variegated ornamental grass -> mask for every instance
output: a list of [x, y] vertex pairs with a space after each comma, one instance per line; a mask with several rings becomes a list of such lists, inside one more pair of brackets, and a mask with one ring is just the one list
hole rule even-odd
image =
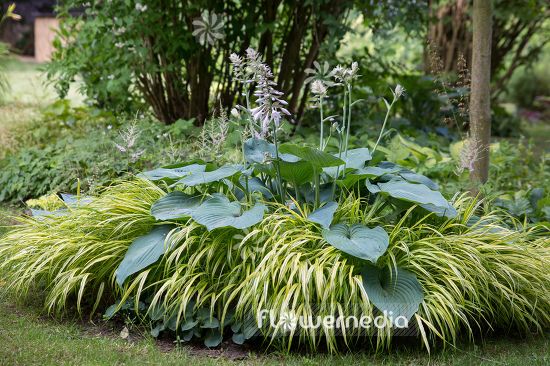
[[[45, 305], [52, 312], [62, 312], [75, 305], [84, 315], [94, 310], [103, 312], [105, 305], [117, 299], [132, 299], [136, 307], [147, 298], [149, 314], [161, 306], [166, 314], [177, 314], [178, 325], [185, 323], [185, 311], [190, 303], [209, 310], [212, 316], [223, 322], [227, 314], [234, 311], [237, 320], [259, 309], [292, 310], [301, 315], [329, 315], [344, 311], [360, 315], [373, 314], [374, 307], [364, 289], [360, 273], [361, 262], [323, 241], [322, 227], [306, 218], [308, 213], [293, 210], [283, 205], [266, 202], [272, 211], [258, 224], [248, 229], [224, 228], [211, 231], [191, 219], [173, 221], [175, 227], [168, 236], [165, 245], [171, 248], [158, 261], [134, 275], [121, 287], [116, 284], [116, 271], [133, 240], [149, 232], [156, 222], [150, 211], [152, 204], [165, 195], [166, 191], [147, 180], [137, 179], [113, 186], [87, 205], [68, 208], [67, 215], [48, 218], [19, 218], [22, 222], [0, 240], [0, 270], [8, 289], [22, 296], [38, 287], [46, 291]], [[373, 226], [380, 225], [388, 232], [390, 244], [387, 251], [377, 262], [382, 268], [397, 266], [415, 274], [423, 289], [424, 299], [413, 318], [420, 328], [419, 339], [425, 347], [451, 344], [477, 333], [499, 328], [516, 329], [524, 333], [541, 332], [550, 326], [550, 239], [538, 227], [507, 229], [499, 224], [503, 217], [488, 213], [472, 225], [472, 218], [478, 205], [471, 199], [463, 197], [454, 202], [458, 217], [433, 222], [429, 216], [417, 221], [412, 207], [396, 224], [386, 225], [380, 219], [380, 206], [350, 195], [339, 206], [335, 214], [336, 220]], [[342, 336], [335, 335], [334, 329], [324, 329], [320, 333], [305, 329], [293, 336], [267, 329], [265, 340], [284, 346], [300, 343], [314, 349], [324, 344], [332, 351], [342, 350], [360, 339], [368, 339], [376, 349], [389, 347], [392, 337], [390, 329], [379, 330], [367, 337], [356, 329], [345, 329]]]

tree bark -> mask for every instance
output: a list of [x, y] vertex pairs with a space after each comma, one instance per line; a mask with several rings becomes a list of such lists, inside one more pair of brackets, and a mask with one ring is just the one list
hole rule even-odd
[[470, 138], [476, 150], [475, 158], [473, 164], [473, 170], [471, 173], [471, 180], [474, 184], [473, 194], [477, 192], [480, 184], [487, 182], [489, 171], [489, 149], [491, 130], [491, 108], [490, 104], [491, 92], [490, 86], [491, 68], [492, 11], [491, 0], [473, 0], [473, 32], [471, 86], [470, 105]]

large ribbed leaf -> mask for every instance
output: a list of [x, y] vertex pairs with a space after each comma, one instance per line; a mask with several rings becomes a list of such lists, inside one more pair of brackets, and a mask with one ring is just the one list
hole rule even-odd
[[149, 233], [134, 240], [129, 247], [123, 259], [115, 273], [117, 283], [122, 286], [127, 278], [154, 263], [166, 252], [172, 248], [165, 247], [165, 239], [169, 232], [176, 227], [172, 225], [163, 225], [153, 228]]
[[313, 166], [310, 162], [302, 160], [303, 161], [292, 162], [280, 161], [279, 166], [280, 172], [283, 179], [296, 185], [299, 186], [308, 182], [312, 181], [314, 174], [314, 170]]
[[422, 286], [417, 279], [415, 274], [398, 267], [387, 268], [382, 269], [370, 264], [366, 264], [361, 271], [363, 286], [369, 298], [369, 301], [378, 309], [383, 312], [387, 312], [388, 316], [392, 316], [394, 320], [399, 316], [403, 316], [409, 320], [417, 311], [424, 298]]
[[219, 168], [215, 170], [207, 172], [195, 172], [179, 180], [174, 184], [182, 184], [186, 186], [194, 186], [208, 183], [221, 181], [221, 180], [235, 175], [241, 171], [242, 166], [238, 165], [227, 165]]
[[214, 194], [213, 196], [202, 203], [195, 211], [192, 215], [193, 219], [200, 224], [204, 225], [210, 231], [217, 228], [230, 226], [235, 228], [242, 229], [247, 228], [256, 224], [262, 220], [265, 212], [267, 210], [266, 206], [260, 203], [256, 203], [250, 210], [243, 211], [241, 204], [238, 202], [230, 202], [228, 198], [221, 194]]
[[338, 205], [336, 202], [332, 201], [327, 203], [322, 207], [314, 211], [308, 215], [308, 220], [320, 224], [324, 228], [329, 228], [332, 222], [333, 217]]
[[191, 164], [175, 168], [160, 168], [138, 174], [138, 177], [142, 177], [150, 180], [155, 181], [163, 179], [179, 179], [192, 173], [205, 171], [206, 166], [202, 164]]
[[399, 180], [394, 180], [384, 183], [378, 183], [381, 192], [389, 195], [392, 197], [418, 204], [431, 211], [438, 212], [450, 218], [456, 216], [456, 211], [453, 211], [449, 203], [442, 195], [439, 191], [434, 191], [422, 184], [408, 183], [410, 182]]
[[409, 182], [414, 183], [419, 183], [423, 184], [429, 188], [433, 190], [439, 190], [439, 185], [427, 177], [423, 175], [406, 170], [401, 170], [398, 174], [404, 179]]
[[[347, 155], [343, 152], [341, 158], [345, 163], [346, 171], [349, 169], [362, 169], [364, 166], [366, 161], [371, 161], [372, 157], [368, 149], [369, 148], [359, 148], [355, 149], [347, 150]], [[342, 165], [339, 170], [338, 167], [327, 167], [322, 170], [331, 177], [335, 179], [338, 169], [339, 175], [343, 174], [344, 167]], [[339, 157], [335, 153], [334, 156]]]
[[319, 168], [342, 165], [345, 162], [331, 154], [326, 153], [318, 149], [306, 146], [300, 146], [295, 144], [287, 143], [281, 145], [279, 149], [280, 153], [287, 154], [291, 154], [303, 160], [310, 162], [314, 167]]
[[[251, 138], [244, 142], [244, 155], [247, 162], [252, 163], [257, 163], [262, 164], [268, 161], [276, 159], [276, 150], [275, 145], [265, 140], [255, 138]], [[301, 159], [291, 154], [285, 154], [279, 150], [279, 159], [283, 161], [292, 162], [296, 162]]]
[[164, 220], [177, 219], [190, 216], [193, 211], [201, 204], [201, 196], [191, 196], [179, 191], [174, 191], [156, 201], [151, 207], [151, 215], [155, 217], [158, 220]]
[[244, 144], [244, 155], [247, 162], [252, 163], [258, 163], [262, 164], [267, 160], [275, 158], [275, 146], [265, 140], [255, 138], [251, 138], [246, 140]]
[[328, 243], [342, 251], [355, 257], [376, 263], [379, 257], [385, 253], [389, 245], [389, 236], [383, 228], [377, 227], [370, 229], [360, 224], [349, 226], [345, 224], [336, 224], [327, 229], [323, 230], [323, 236]]
[[234, 188], [233, 191], [235, 195], [238, 199], [244, 198], [244, 192], [252, 193], [257, 192], [261, 193], [263, 197], [269, 199], [273, 197], [272, 193], [269, 189], [259, 178], [255, 177], [248, 177], [248, 178], [244, 174], [239, 177], [239, 185], [227, 183], [229, 186]]

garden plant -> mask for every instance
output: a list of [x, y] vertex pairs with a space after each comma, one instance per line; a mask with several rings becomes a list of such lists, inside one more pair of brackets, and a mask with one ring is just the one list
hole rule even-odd
[[[318, 146], [281, 141], [283, 123], [291, 114], [270, 68], [255, 49], [248, 48], [245, 55], [230, 55], [234, 80], [240, 82], [245, 104], [231, 111], [232, 122], [240, 125], [239, 159], [226, 164], [198, 159], [167, 165], [117, 182], [96, 196], [65, 195], [36, 203], [32, 217], [19, 217], [20, 224], [0, 238], [0, 270], [7, 287], [22, 296], [37, 289], [44, 291], [47, 310], [61, 314], [74, 308], [83, 314], [103, 313], [107, 319], [122, 315], [151, 326], [153, 337], [167, 331], [182, 343], [199, 338], [207, 347], [216, 347], [226, 338], [238, 344], [257, 341], [286, 349], [296, 346], [337, 352], [363, 345], [375, 349], [388, 349], [395, 337], [415, 337], [428, 351], [496, 330], [511, 328], [523, 334], [541, 333], [550, 326], [550, 243], [546, 226], [514, 217], [464, 193], [445, 198], [438, 183], [406, 166], [386, 160], [391, 152], [386, 146], [388, 118], [406, 91], [400, 84], [390, 89], [391, 99], [380, 98], [386, 110], [381, 130], [363, 146], [351, 145], [353, 108], [363, 102], [354, 98], [354, 84], [359, 72], [358, 63], [313, 73], [309, 81], [319, 120]], [[298, 319], [335, 318], [348, 316], [384, 319], [383, 325], [358, 326], [354, 323], [320, 322], [317, 327], [305, 327]], [[327, 116], [324, 103], [329, 92], [341, 92], [342, 113]]]

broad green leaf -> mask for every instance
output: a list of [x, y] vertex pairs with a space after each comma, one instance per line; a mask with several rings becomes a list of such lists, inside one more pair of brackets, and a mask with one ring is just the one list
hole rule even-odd
[[268, 159], [274, 159], [275, 155], [275, 146], [265, 140], [255, 138], [251, 138], [246, 140], [243, 147], [244, 151], [244, 155], [247, 162], [252, 163], [258, 163], [262, 164]]
[[126, 254], [115, 273], [117, 283], [121, 287], [129, 276], [138, 272], [157, 261], [162, 255], [170, 249], [165, 247], [165, 239], [169, 232], [173, 230], [176, 227], [172, 225], [163, 225], [152, 228], [151, 232], [134, 240], [127, 250]]
[[245, 340], [245, 338], [244, 334], [239, 332], [240, 333], [234, 333], [232, 336], [232, 341], [236, 344], [240, 345], [244, 344]]
[[261, 203], [257, 203], [250, 209], [246, 211], [242, 211], [242, 205], [238, 202], [230, 202], [228, 198], [221, 194], [214, 194], [213, 196], [202, 203], [195, 211], [192, 215], [193, 219], [200, 224], [205, 226], [210, 231], [217, 228], [230, 226], [239, 229], [247, 228], [256, 224], [262, 220], [267, 207]]
[[[244, 155], [247, 162], [252, 163], [263, 164], [269, 161], [275, 160], [276, 156], [276, 150], [275, 145], [265, 140], [255, 138], [251, 138], [244, 142]], [[292, 162], [296, 162], [301, 159], [291, 154], [285, 154], [281, 151], [279, 151], [279, 159], [283, 161]]]
[[80, 207], [92, 202], [93, 198], [88, 196], [79, 196], [70, 194], [66, 194], [60, 193], [61, 197], [65, 204], [69, 207]]
[[181, 184], [189, 187], [208, 183], [221, 181], [222, 179], [230, 177], [235, 175], [241, 171], [241, 165], [227, 165], [219, 168], [213, 171], [205, 172], [195, 172], [177, 181], [174, 185]]
[[423, 184], [417, 184], [399, 180], [393, 180], [385, 183], [378, 183], [381, 192], [389, 195], [392, 197], [422, 205], [427, 205], [425, 208], [435, 212], [444, 212], [447, 217], [452, 218], [453, 213], [450, 209], [449, 202], [444, 198], [440, 192], [432, 190]]
[[380, 189], [377, 184], [372, 183], [369, 179], [366, 179], [365, 182], [365, 184], [369, 192], [373, 194], [381, 192], [380, 191]]
[[[370, 161], [372, 158], [368, 148], [359, 148], [355, 149], [347, 150], [347, 155], [343, 152], [341, 158], [345, 163], [346, 172], [349, 169], [362, 169], [367, 161]], [[338, 167], [327, 167], [322, 170], [331, 177], [335, 179], [338, 169], [339, 175], [343, 174], [344, 168], [342, 165], [339, 170]], [[337, 157], [338, 157], [338, 154], [332, 154]]]
[[160, 168], [138, 174], [138, 177], [146, 178], [152, 181], [155, 181], [163, 179], [179, 179], [192, 173], [200, 172], [205, 171], [206, 166], [202, 164], [192, 164], [188, 165], [175, 168]]
[[414, 183], [419, 183], [423, 184], [429, 188], [433, 190], [439, 190], [439, 188], [438, 184], [434, 182], [426, 176], [404, 169], [398, 173], [402, 178], [409, 182]]
[[222, 335], [219, 329], [209, 329], [205, 337], [204, 341], [204, 345], [207, 347], [211, 348], [216, 347], [220, 345], [223, 339]]
[[269, 189], [259, 178], [255, 177], [249, 177], [247, 181], [246, 175], [240, 175], [238, 184], [233, 184], [230, 182], [225, 183], [230, 187], [233, 187], [233, 190], [236, 196], [239, 200], [244, 198], [244, 192], [252, 193], [257, 192], [261, 193], [264, 198], [271, 199], [273, 196], [272, 192]]
[[284, 180], [292, 183], [299, 186], [308, 182], [312, 181], [314, 174], [314, 169], [311, 163], [307, 161], [303, 161], [293, 162], [280, 161], [279, 165], [281, 176]]
[[376, 263], [379, 257], [385, 253], [389, 245], [389, 236], [383, 228], [377, 227], [370, 229], [360, 224], [349, 226], [345, 224], [337, 224], [323, 230], [323, 236], [328, 243], [340, 250], [355, 257]]
[[366, 177], [371, 178], [377, 178], [382, 176], [399, 172], [400, 168], [398, 167], [379, 167], [373, 166], [375, 167], [368, 167], [364, 169], [359, 170], [354, 174], [364, 174]]
[[332, 201], [327, 203], [322, 207], [314, 211], [308, 215], [308, 220], [320, 224], [324, 228], [329, 228], [332, 222], [333, 217], [338, 205], [336, 202]]
[[314, 167], [319, 168], [342, 165], [344, 161], [332, 155], [333, 154], [326, 153], [318, 149], [306, 146], [301, 146], [294, 144], [286, 143], [281, 145], [279, 149], [281, 153], [286, 153], [291, 154], [298, 157], [303, 160], [310, 162]]
[[369, 301], [379, 310], [392, 316], [394, 320], [400, 316], [404, 316], [408, 321], [416, 313], [424, 298], [422, 286], [417, 279], [416, 275], [406, 270], [396, 267], [382, 269], [370, 264], [366, 264], [361, 271], [363, 286], [369, 298]]
[[178, 219], [190, 216], [193, 211], [201, 204], [201, 196], [191, 196], [179, 191], [174, 191], [156, 201], [151, 207], [151, 215], [155, 217], [158, 220], [163, 220]]

